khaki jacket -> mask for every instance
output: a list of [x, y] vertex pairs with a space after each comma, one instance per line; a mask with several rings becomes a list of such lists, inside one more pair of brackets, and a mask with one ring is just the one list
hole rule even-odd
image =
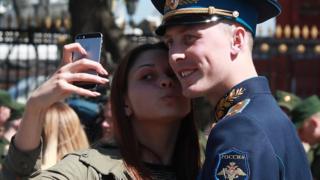
[[[57, 164], [47, 170], [41, 171], [38, 166], [40, 158], [36, 157], [37, 153], [41, 152], [40, 147], [36, 150], [32, 152], [20, 152], [12, 143], [11, 145], [8, 156], [5, 161], [4, 168], [1, 174], [0, 179], [21, 179], [40, 180], [48, 179], [71, 180], [110, 180], [125, 180], [132, 179], [129, 174], [120, 155], [118, 148], [102, 146], [73, 153], [67, 155]], [[37, 161], [37, 164], [32, 163]]]

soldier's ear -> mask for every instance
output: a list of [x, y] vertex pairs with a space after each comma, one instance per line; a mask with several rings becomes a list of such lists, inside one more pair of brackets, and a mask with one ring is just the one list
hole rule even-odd
[[311, 116], [309, 120], [313, 128], [314, 127], [320, 127], [320, 119], [319, 119], [315, 116]]
[[232, 37], [231, 52], [232, 56], [236, 56], [243, 48], [245, 44], [245, 42], [246, 30], [241, 26], [236, 25], [232, 25]]

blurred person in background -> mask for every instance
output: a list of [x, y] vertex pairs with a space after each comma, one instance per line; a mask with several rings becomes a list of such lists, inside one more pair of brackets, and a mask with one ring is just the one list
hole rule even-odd
[[19, 119], [21, 118], [24, 110], [24, 105], [16, 102], [12, 98], [8, 92], [4, 90], [0, 90], [0, 167], [3, 162], [5, 155], [7, 154], [8, 146], [10, 142], [11, 138], [15, 133], [19, 125], [20, 121]]
[[2, 163], [3, 163], [6, 156], [8, 152], [9, 146], [11, 139], [15, 134], [17, 131], [21, 121], [21, 119], [16, 119], [8, 121], [7, 121], [4, 126], [4, 132], [2, 137], [0, 140], [0, 171], [2, 168]]
[[17, 119], [17, 116], [21, 115], [24, 110], [24, 105], [19, 103], [15, 102], [7, 91], [3, 90], [0, 89], [0, 137], [2, 137], [4, 132], [4, 126], [6, 122], [10, 119]]
[[91, 145], [96, 143], [100, 141], [103, 141], [112, 143], [113, 139], [112, 125], [111, 114], [111, 110], [110, 101], [105, 96], [101, 98], [91, 99], [85, 99], [81, 97], [74, 97], [67, 100], [67, 102], [75, 111], [79, 117], [84, 127], [90, 143]]
[[275, 99], [276, 99], [278, 104], [283, 111], [290, 117], [291, 117], [291, 113], [295, 106], [298, 104], [302, 101], [301, 98], [296, 95], [292, 93], [280, 90], [277, 90], [275, 94]]
[[106, 143], [113, 143], [114, 139], [113, 119], [112, 118], [111, 102], [109, 100], [104, 104], [103, 113], [103, 118], [101, 124], [101, 140]]
[[89, 143], [87, 137], [81, 124], [79, 118], [72, 108], [65, 103], [61, 102], [57, 102], [52, 105], [48, 109], [45, 114], [42, 136], [43, 140], [43, 144], [42, 161], [41, 169], [46, 169], [56, 164], [60, 160], [67, 154], [73, 152], [83, 149], [89, 148]]
[[2, 137], [4, 132], [4, 125], [10, 117], [11, 113], [11, 109], [5, 106], [1, 105], [0, 108], [0, 137]]
[[80, 119], [81, 123], [84, 127], [84, 129], [89, 141], [89, 144], [93, 144], [101, 138], [101, 129], [100, 125], [101, 121], [100, 114], [102, 114], [102, 106], [100, 107], [99, 103], [93, 101], [82, 97], [75, 97], [67, 99], [67, 103], [77, 114]]
[[[39, 169], [34, 164], [39, 156], [41, 149], [40, 133], [42, 128], [42, 112], [47, 109], [50, 105], [75, 93], [85, 96], [98, 97], [99, 93], [78, 87], [71, 83], [77, 81], [89, 82], [101, 84], [108, 83], [107, 79], [90, 74], [80, 73], [89, 69], [94, 70], [104, 76], [108, 74], [101, 65], [95, 62], [84, 59], [72, 62], [72, 52], [78, 51], [85, 54], [85, 50], [78, 44], [65, 45], [63, 59], [64, 65], [48, 80], [35, 91], [27, 102], [26, 111], [19, 130], [11, 144], [2, 175], [5, 178], [29, 177], [31, 179], [41, 179], [45, 177], [55, 179], [187, 179], [196, 179], [200, 166], [200, 157], [198, 137], [191, 106], [191, 101], [182, 95], [181, 87], [167, 60], [168, 51], [164, 43], [159, 44], [146, 44], [133, 49], [120, 64], [113, 78], [111, 92], [111, 101], [114, 135], [118, 147], [102, 144], [87, 150], [69, 154], [59, 163], [45, 171], [36, 171]], [[30, 137], [27, 142], [25, 137]]]
[[314, 95], [307, 98], [298, 104], [292, 111], [292, 120], [296, 126], [299, 135], [304, 145], [306, 151], [308, 155], [308, 159], [310, 163], [313, 177], [317, 180], [320, 180], [320, 102], [319, 98], [315, 95]]

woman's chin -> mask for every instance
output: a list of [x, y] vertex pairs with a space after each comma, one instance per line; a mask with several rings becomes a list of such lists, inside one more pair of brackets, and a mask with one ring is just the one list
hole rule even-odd
[[203, 90], [199, 89], [201, 88], [192, 87], [194, 86], [190, 86], [185, 88], [182, 90], [183, 95], [188, 98], [195, 98], [204, 96]]

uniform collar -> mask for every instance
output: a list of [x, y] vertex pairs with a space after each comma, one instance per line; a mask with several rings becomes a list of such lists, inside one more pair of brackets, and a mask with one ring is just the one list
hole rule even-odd
[[223, 118], [231, 107], [239, 102], [249, 98], [249, 99], [256, 94], [267, 93], [271, 93], [269, 88], [268, 81], [265, 77], [260, 76], [258, 77], [254, 77], [246, 80], [238, 84], [232, 88], [220, 99], [216, 105], [215, 110], [215, 121], [218, 121]]

